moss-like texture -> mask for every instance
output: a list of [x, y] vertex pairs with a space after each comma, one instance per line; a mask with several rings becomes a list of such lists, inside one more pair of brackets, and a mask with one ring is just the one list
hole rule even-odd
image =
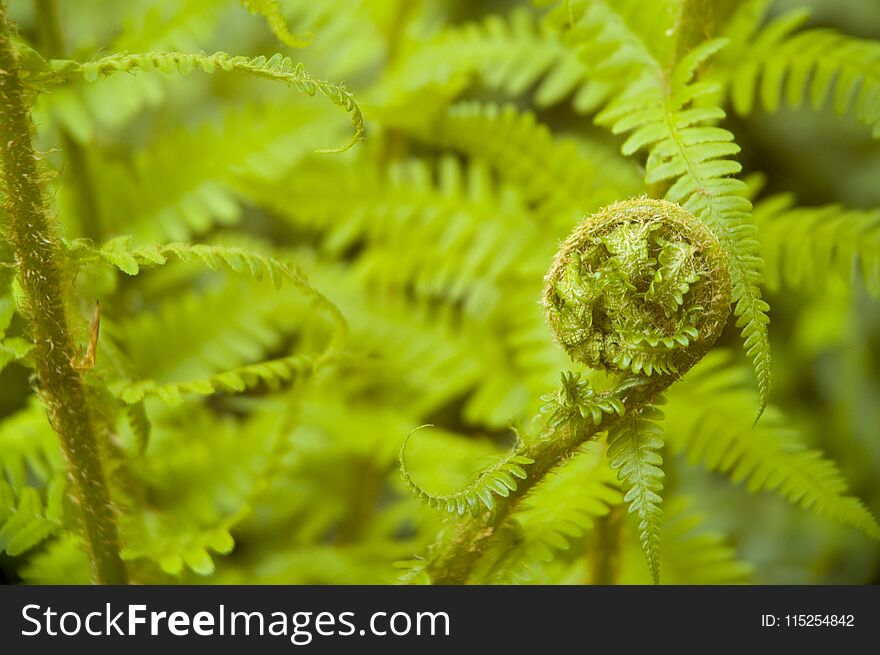
[[637, 374], [674, 373], [693, 364], [687, 350], [694, 342], [714, 340], [722, 326], [718, 321], [726, 318], [730, 292], [725, 262], [719, 243], [705, 226], [674, 203], [661, 200], [637, 199], [612, 204], [583, 221], [562, 245], [545, 280], [544, 301], [548, 321], [556, 338], [574, 361], [596, 368], [605, 368]]

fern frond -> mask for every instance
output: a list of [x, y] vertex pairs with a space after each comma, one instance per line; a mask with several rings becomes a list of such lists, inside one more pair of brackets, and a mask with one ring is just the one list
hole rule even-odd
[[353, 269], [367, 284], [389, 289], [410, 289], [421, 299], [442, 299], [446, 302], [462, 301], [467, 314], [485, 314], [502, 301], [506, 280], [540, 276], [553, 244], [537, 248], [541, 233], [514, 187], [497, 184], [484, 164], [477, 162], [465, 167], [449, 155], [436, 162], [413, 159], [391, 164], [386, 172], [374, 173], [371, 168], [330, 162], [311, 162], [293, 171], [289, 178], [267, 185], [251, 184], [247, 197], [281, 217], [295, 228], [320, 231], [324, 249], [334, 254], [362, 245]]
[[[126, 215], [125, 232], [142, 241], [166, 240], [183, 241], [219, 226], [235, 225], [241, 213], [242, 180], [277, 180], [317, 147], [340, 138], [342, 124], [338, 115], [322, 112], [318, 106], [296, 97], [295, 102], [255, 103], [227, 110], [216, 120], [207, 120], [195, 127], [175, 128], [162, 133], [123, 162], [90, 148], [89, 155], [95, 186], [102, 191], [97, 199], [101, 215], [108, 218]], [[78, 209], [70, 190], [63, 185], [58, 196], [61, 209], [70, 212]], [[106, 220], [105, 228], [110, 237], [122, 231], [117, 223]], [[188, 166], [178, 166], [181, 152], [186, 152]]]
[[855, 527], [875, 539], [880, 539], [880, 528], [871, 513], [859, 499], [846, 495], [847, 486], [837, 466], [820, 451], [805, 446], [800, 435], [776, 408], [770, 407], [764, 420], [754, 427], [748, 417], [748, 405], [754, 401], [753, 394], [744, 386], [742, 369], [731, 366], [729, 354], [709, 354], [682, 382], [672, 388], [667, 409], [666, 431], [670, 445], [678, 452], [685, 452], [689, 462], [702, 464], [710, 470], [725, 473], [735, 482], [744, 482], [748, 491], [772, 490], [792, 503], [841, 523]]
[[26, 584], [43, 585], [80, 585], [85, 586], [91, 584], [89, 560], [80, 538], [73, 532], [62, 532], [28, 557], [24, 566], [18, 570], [18, 574]]
[[555, 552], [569, 549], [572, 541], [579, 539], [593, 527], [596, 517], [607, 514], [610, 507], [624, 500], [618, 488], [616, 473], [608, 466], [604, 446], [594, 442], [586, 445], [583, 451], [552, 474], [525, 500], [522, 508], [514, 515], [512, 524], [504, 529], [510, 533], [501, 537], [501, 552], [491, 562], [483, 579], [487, 584], [522, 584], [534, 581], [545, 564], [553, 559]]
[[668, 84], [653, 78], [647, 78], [633, 85], [602, 112], [596, 120], [611, 123], [614, 133], [631, 133], [621, 148], [625, 154], [631, 154], [642, 148], [649, 149], [645, 179], [648, 184], [671, 183], [665, 198], [679, 204], [705, 222], [718, 238], [727, 253], [730, 266], [737, 327], [741, 329], [744, 347], [754, 366], [760, 391], [759, 416], [766, 406], [771, 388], [771, 357], [768, 334], [768, 305], [761, 297], [762, 266], [756, 226], [750, 217], [751, 207], [745, 183], [729, 176], [741, 171], [741, 165], [729, 157], [739, 151], [730, 132], [713, 125], [725, 115], [719, 107], [704, 107], [694, 103], [697, 99], [717, 91], [717, 84], [694, 81], [694, 75], [699, 66], [723, 46], [724, 41], [714, 40], [697, 47], [675, 67]]
[[241, 0], [244, 7], [253, 14], [257, 14], [262, 16], [273, 33], [282, 43], [291, 47], [298, 48], [308, 47], [313, 37], [309, 34], [299, 37], [291, 33], [282, 13], [278, 0]]
[[310, 284], [301, 271], [293, 269], [277, 258], [236, 246], [178, 243], [155, 245], [132, 245], [130, 237], [121, 237], [109, 241], [98, 249], [90, 247], [87, 241], [78, 240], [67, 243], [69, 251], [78, 257], [80, 263], [85, 264], [98, 259], [130, 275], [138, 275], [142, 266], [161, 266], [173, 260], [183, 263], [202, 264], [214, 271], [224, 269], [236, 273], [248, 275], [259, 281], [266, 277], [278, 288], [289, 283], [327, 312], [333, 320], [336, 330], [329, 348], [334, 351], [339, 349], [345, 338], [347, 327], [345, 320], [337, 306]]
[[13, 302], [11, 298], [0, 296], [0, 373], [10, 363], [20, 360], [30, 353], [33, 347], [33, 343], [22, 337], [6, 337], [5, 334], [12, 320], [15, 310]]
[[760, 239], [764, 258], [767, 264], [767, 284], [775, 290], [784, 285], [807, 290], [822, 289], [832, 276], [850, 282], [858, 273], [870, 294], [880, 298], [880, 211], [847, 209], [839, 205], [831, 205], [820, 207], [796, 207], [793, 195], [783, 194], [765, 199], [755, 206], [754, 217], [760, 229]]
[[419, 428], [409, 433], [401, 446], [399, 455], [400, 473], [405, 483], [420, 500], [431, 507], [462, 516], [468, 511], [473, 515], [477, 515], [484, 508], [490, 511], [495, 507], [494, 497], [505, 497], [518, 487], [515, 479], [524, 479], [528, 476], [525, 467], [534, 462], [530, 458], [520, 455], [514, 450], [505, 456], [499, 458], [492, 464], [481, 471], [474, 481], [465, 488], [449, 494], [437, 495], [428, 492], [420, 487], [412, 478], [405, 461], [406, 448], [411, 438]]
[[23, 487], [16, 493], [5, 480], [0, 479], [0, 552], [5, 552], [11, 556], [17, 556], [31, 549], [62, 528], [63, 522], [63, 507], [66, 485], [64, 476], [60, 475], [54, 478], [48, 488], [45, 509], [39, 491], [32, 487]]
[[556, 136], [530, 112], [521, 112], [513, 106], [469, 101], [454, 105], [425, 132], [420, 132], [419, 136], [444, 147], [448, 147], [485, 160], [507, 181], [516, 187], [527, 201], [537, 206], [536, 212], [542, 223], [560, 227], [561, 235], [569, 230], [573, 221], [621, 196], [637, 194], [641, 187], [636, 168], [613, 152], [594, 142], [581, 142]]
[[660, 541], [662, 529], [662, 494], [664, 473], [661, 467], [662, 463], [661, 451], [664, 441], [664, 432], [657, 423], [664, 415], [651, 406], [626, 416], [608, 433], [608, 456], [611, 467], [616, 470], [625, 492], [624, 499], [629, 507], [629, 512], [637, 515], [640, 541], [654, 583], [659, 584], [660, 566]]
[[126, 410], [126, 417], [130, 428], [134, 437], [134, 443], [135, 451], [139, 454], [143, 454], [147, 449], [152, 426], [146, 411], [145, 403], [139, 402], [127, 405]]
[[254, 500], [267, 483], [267, 477], [274, 466], [274, 449], [285, 425], [285, 413], [276, 403], [242, 421], [212, 416], [203, 408], [192, 406], [155, 428], [149, 453], [133, 464], [145, 481], [152, 499], [152, 507], [125, 515], [122, 526], [123, 558], [130, 561], [148, 560], [157, 564], [167, 575], [178, 576], [187, 568], [200, 575], [210, 575], [215, 569], [215, 556], [229, 554], [235, 546], [232, 529], [250, 514]]
[[24, 488], [29, 481], [35, 480], [46, 483], [57, 473], [63, 470], [64, 463], [57, 435], [53, 430], [41, 405], [35, 401], [30, 403], [24, 408], [0, 420], [0, 466], [15, 493]]
[[880, 43], [845, 35], [829, 29], [810, 29], [796, 31], [808, 17], [805, 11], [795, 10], [778, 17], [762, 30], [743, 52], [744, 56], [730, 63], [731, 98], [736, 111], [741, 114], [751, 113], [759, 100], [764, 109], [773, 113], [783, 104], [796, 108], [808, 103], [815, 109], [820, 109], [830, 102], [837, 113], [852, 112], [858, 120], [871, 128], [874, 138], [880, 138]]
[[143, 402], [146, 398], [155, 397], [172, 406], [179, 406], [187, 394], [212, 395], [219, 392], [238, 393], [254, 388], [261, 384], [267, 385], [270, 389], [274, 389], [298, 376], [308, 375], [321, 363], [320, 358], [303, 355], [293, 355], [265, 361], [220, 372], [207, 378], [183, 382], [159, 382], [150, 379], [133, 382], [121, 381], [110, 385], [110, 390], [125, 403], [133, 405]]
[[[754, 568], [747, 562], [742, 560], [726, 536], [705, 526], [706, 520], [704, 513], [696, 510], [693, 498], [682, 496], [673, 496], [664, 501], [663, 532], [663, 548], [661, 554], [661, 565], [665, 584], [678, 585], [710, 585], [749, 584]], [[643, 565], [637, 564], [638, 546], [634, 544], [622, 558], [622, 567], [618, 584], [645, 584], [648, 580]]]
[[338, 148], [318, 151], [326, 153], [346, 151], [363, 138], [365, 131], [364, 118], [354, 96], [341, 85], [316, 78], [309, 74], [301, 63], [295, 63], [288, 57], [276, 54], [269, 58], [262, 56], [252, 58], [219, 52], [210, 55], [173, 52], [153, 52], [140, 54], [114, 54], [86, 63], [69, 60], [55, 60], [51, 62], [53, 72], [49, 75], [36, 74], [32, 81], [37, 84], [58, 84], [80, 79], [90, 82], [122, 72], [128, 73], [158, 71], [168, 74], [186, 75], [198, 69], [209, 74], [218, 71], [239, 71], [250, 75], [284, 83], [309, 96], [319, 93], [328, 99], [335, 105], [350, 114], [353, 131], [352, 139]]
[[519, 95], [536, 85], [535, 101], [542, 106], [554, 104], [574, 93], [574, 106], [583, 111], [590, 110], [593, 93], [585, 74], [586, 68], [575, 53], [570, 51], [557, 39], [552, 31], [542, 26], [538, 16], [527, 8], [519, 8], [506, 17], [493, 15], [481, 21], [443, 30], [427, 41], [417, 45], [389, 71], [380, 88], [379, 95], [386, 107], [400, 106], [401, 112], [412, 99], [430, 92], [445, 101], [453, 98], [474, 81], [509, 95]]

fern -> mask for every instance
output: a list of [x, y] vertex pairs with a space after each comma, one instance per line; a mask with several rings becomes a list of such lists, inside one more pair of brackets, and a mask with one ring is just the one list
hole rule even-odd
[[14, 311], [12, 299], [0, 296], [0, 372], [2, 372], [3, 368], [10, 363], [24, 358], [31, 350], [33, 346], [31, 342], [21, 337], [9, 337], [5, 336], [13, 317]]
[[729, 72], [731, 96], [734, 107], [739, 114], [752, 113], [758, 98], [766, 111], [775, 112], [783, 103], [796, 108], [808, 102], [814, 109], [820, 109], [830, 102], [838, 114], [852, 112], [858, 120], [870, 127], [875, 138], [880, 137], [880, 43], [844, 35], [829, 29], [809, 29], [795, 32], [807, 19], [807, 11], [795, 10], [776, 18], [744, 49], [744, 56], [731, 63]]
[[536, 206], [536, 213], [540, 221], [558, 228], [563, 232], [569, 229], [573, 220], [617, 197], [635, 194], [639, 188], [636, 170], [597, 142], [583, 142], [557, 137], [532, 114], [519, 112], [514, 107], [472, 102], [462, 102], [451, 107], [430, 129], [430, 140], [488, 161], [502, 177], [518, 187], [526, 200]]
[[[665, 584], [695, 585], [746, 584], [751, 582], [754, 571], [752, 566], [740, 558], [735, 549], [724, 535], [706, 527], [707, 519], [705, 513], [695, 509], [696, 502], [694, 498], [683, 496], [672, 496], [664, 501], [661, 563]], [[624, 554], [619, 584], [643, 584], [646, 580], [644, 569], [636, 559], [640, 557], [636, 545]]]
[[215, 419], [196, 407], [190, 407], [185, 418], [175, 419], [193, 437], [184, 449], [174, 440], [172, 426], [156, 426], [149, 455], [139, 463], [140, 473], [156, 495], [154, 508], [131, 516], [123, 526], [124, 546], [122, 556], [129, 561], [148, 560], [157, 564], [164, 573], [177, 577], [187, 568], [202, 576], [211, 574], [215, 568], [214, 557], [230, 553], [235, 543], [230, 531], [251, 512], [252, 504], [265, 487], [274, 469], [273, 458], [277, 444], [286, 425], [287, 414], [276, 405], [273, 412], [260, 413], [241, 424], [228, 419]]
[[418, 47], [390, 71], [380, 91], [386, 97], [384, 105], [403, 108], [407, 100], [427, 91], [445, 99], [451, 99], [476, 78], [489, 88], [501, 90], [510, 95], [517, 95], [538, 84], [535, 93], [536, 102], [543, 106], [555, 104], [576, 90], [575, 105], [580, 110], [589, 110], [591, 93], [583, 64], [541, 25], [536, 15], [527, 9], [513, 11], [507, 18], [492, 15], [484, 21], [442, 31]]
[[759, 417], [766, 406], [771, 388], [771, 358], [767, 327], [769, 306], [761, 297], [762, 265], [756, 227], [750, 219], [751, 204], [746, 197], [746, 183], [727, 176], [740, 172], [740, 165], [727, 157], [739, 151], [730, 132], [711, 124], [725, 116], [721, 108], [692, 105], [697, 99], [716, 90], [711, 83], [693, 82], [696, 69], [724, 44], [720, 41], [710, 41], [695, 49], [677, 65], [670, 78], [668, 87], [659, 80], [650, 77], [638, 82], [600, 114], [599, 121], [611, 123], [615, 132], [633, 132], [622, 146], [624, 153], [631, 154], [644, 147], [650, 150], [646, 168], [646, 183], [673, 182], [665, 196], [695, 214], [713, 230], [724, 246], [730, 263], [737, 320], [744, 342], [744, 347], [755, 368], [760, 392]]
[[354, 134], [351, 139], [339, 148], [319, 151], [328, 153], [345, 151], [363, 138], [365, 127], [363, 115], [352, 94], [339, 85], [315, 78], [308, 73], [302, 64], [295, 63], [288, 57], [277, 54], [268, 59], [263, 56], [251, 58], [219, 52], [210, 55], [173, 52], [155, 52], [151, 53], [125, 55], [116, 54], [85, 63], [67, 60], [52, 61], [52, 72], [47, 74], [39, 71], [33, 76], [32, 83], [42, 85], [63, 83], [75, 79], [82, 79], [89, 82], [121, 72], [158, 71], [168, 74], [186, 75], [195, 70], [211, 73], [218, 71], [239, 71], [250, 75], [284, 83], [309, 96], [319, 93], [350, 114]]
[[880, 296], [880, 213], [876, 210], [854, 210], [835, 205], [820, 207], [796, 207], [790, 193], [767, 198], [756, 206], [754, 216], [760, 230], [760, 237], [764, 258], [767, 263], [767, 284], [776, 290], [784, 284], [796, 288], [810, 290], [823, 288], [830, 278], [835, 277], [848, 282], [857, 274], [864, 282], [869, 293], [876, 297]]
[[575, 541], [592, 529], [596, 518], [607, 514], [609, 508], [623, 500], [616, 484], [616, 474], [608, 467], [603, 447], [590, 443], [586, 448], [539, 487], [505, 528], [510, 536], [502, 537], [496, 557], [488, 556], [489, 563], [483, 581], [492, 584], [528, 583], [535, 580], [547, 562], [551, 561], [557, 551], [567, 551]]
[[40, 405], [32, 401], [28, 406], [4, 418], [0, 424], [0, 468], [11, 485], [13, 491], [18, 492], [26, 487], [28, 482], [38, 481], [45, 484], [58, 472], [63, 469], [63, 458], [57, 439]]
[[335, 305], [312, 286], [299, 271], [292, 269], [276, 258], [235, 246], [171, 243], [158, 246], [150, 245], [132, 246], [128, 236], [110, 241], [99, 249], [90, 248], [84, 241], [71, 242], [68, 246], [71, 252], [85, 254], [80, 259], [80, 263], [88, 263], [90, 257], [107, 263], [130, 275], [137, 275], [143, 266], [161, 266], [173, 259], [183, 263], [203, 264], [212, 270], [226, 269], [236, 273], [248, 274], [258, 281], [266, 277], [278, 288], [285, 284], [291, 284], [329, 313], [337, 329], [332, 346], [337, 349], [345, 337], [346, 327], [345, 320]]
[[662, 526], [661, 496], [664, 476], [660, 451], [663, 445], [664, 433], [657, 423], [664, 415], [651, 406], [639, 412], [628, 414], [608, 436], [608, 456], [611, 466], [616, 469], [625, 491], [624, 500], [629, 504], [629, 511], [637, 516], [640, 541], [654, 584], [659, 583], [660, 568], [660, 541]]
[[32, 487], [24, 487], [16, 494], [7, 482], [0, 480], [0, 552], [5, 552], [12, 556], [17, 556], [33, 548], [59, 530], [62, 526], [63, 514], [63, 503], [66, 484], [61, 476], [53, 481], [48, 490], [45, 509], [39, 492]]
[[483, 508], [491, 511], [495, 506], [495, 497], [505, 497], [517, 488], [517, 479], [525, 479], [527, 475], [526, 467], [534, 461], [529, 458], [518, 454], [515, 450], [484, 469], [471, 484], [465, 488], [449, 494], [436, 495], [424, 490], [412, 479], [405, 462], [406, 447], [411, 437], [418, 430], [413, 430], [402, 443], [399, 458], [401, 475], [407, 485], [419, 499], [429, 506], [461, 516], [468, 512], [475, 515]]
[[291, 47], [300, 48], [308, 46], [312, 38], [311, 34], [301, 37], [297, 37], [291, 33], [282, 13], [278, 0], [241, 0], [243, 5], [253, 14], [258, 14], [264, 17], [273, 34], [283, 43]]
[[308, 356], [292, 355], [291, 356], [265, 361], [224, 371], [206, 378], [185, 382], [171, 382], [163, 383], [148, 379], [135, 382], [121, 382], [110, 385], [110, 390], [124, 402], [131, 405], [140, 403], [150, 397], [157, 397], [169, 405], [176, 406], [181, 404], [186, 394], [210, 395], [220, 392], [239, 393], [265, 383], [270, 389], [276, 389], [283, 383], [312, 372], [317, 364], [316, 359]]
[[[38, 125], [61, 127], [79, 143], [88, 144], [109, 130], [118, 129], [130, 123], [141, 110], [167, 102], [168, 91], [166, 83], [154, 76], [117, 76], [92, 83], [67, 85], [39, 97], [35, 109]], [[123, 30], [108, 48], [113, 52], [136, 52], [160, 50], [197, 50], [205, 45], [225, 12], [225, 3], [214, 0], [159, 0], [147, 8], [129, 3], [119, 3], [112, 8], [121, 10], [115, 24], [123, 26]], [[69, 42], [68, 51], [78, 52], [95, 47], [87, 30], [71, 30], [65, 34]]]
[[[336, 138], [339, 127], [335, 116], [327, 117], [315, 107], [286, 101], [269, 104], [263, 102], [232, 108], [216, 120], [206, 120], [194, 128], [174, 129], [160, 132], [153, 141], [135, 152], [129, 165], [122, 165], [113, 158], [95, 154], [91, 155], [95, 184], [103, 190], [98, 201], [101, 215], [109, 217], [121, 213], [128, 216], [127, 233], [141, 240], [184, 240], [217, 227], [234, 225], [240, 221], [242, 210], [239, 201], [243, 179], [275, 180], [282, 177], [311, 151]], [[176, 165], [181, 147], [192, 153], [184, 170]], [[63, 192], [58, 201], [62, 208], [72, 207], [73, 203]], [[111, 224], [104, 227], [111, 236], [121, 234]], [[237, 134], [237, 139], [229, 139], [228, 134]]]
[[672, 394], [680, 393], [688, 402], [670, 403], [667, 413], [667, 432], [670, 444], [676, 451], [685, 452], [690, 463], [700, 462], [710, 470], [726, 473], [734, 482], [744, 482], [749, 492], [764, 490], [774, 491], [792, 503], [841, 523], [855, 527], [875, 539], [880, 539], [880, 529], [875, 519], [861, 501], [846, 494], [847, 486], [837, 466], [819, 451], [806, 447], [797, 431], [790, 426], [776, 409], [771, 407], [765, 420], [753, 428], [745, 416], [753, 395], [742, 385], [742, 371], [728, 365], [728, 356], [720, 355], [712, 357]]
[[329, 313], [335, 327], [334, 334], [322, 357], [294, 355], [237, 367], [217, 373], [206, 378], [182, 382], [159, 382], [148, 380], [133, 382], [122, 380], [110, 385], [110, 390], [127, 404], [138, 404], [148, 397], [157, 397], [172, 405], [180, 405], [185, 394], [209, 395], [220, 391], [240, 392], [264, 382], [274, 388], [298, 375], [309, 372], [327, 356], [340, 348], [347, 332], [346, 323], [336, 306], [309, 284], [299, 271], [292, 270], [284, 263], [274, 258], [234, 246], [175, 244], [132, 246], [128, 237], [109, 241], [99, 249], [92, 248], [84, 241], [70, 242], [69, 247], [80, 265], [86, 265], [91, 261], [100, 261], [115, 267], [129, 275], [137, 275], [143, 266], [161, 266], [173, 259], [183, 263], [202, 264], [213, 270], [225, 269], [238, 273], [244, 273], [259, 281], [266, 277], [278, 288], [283, 284], [292, 284]]

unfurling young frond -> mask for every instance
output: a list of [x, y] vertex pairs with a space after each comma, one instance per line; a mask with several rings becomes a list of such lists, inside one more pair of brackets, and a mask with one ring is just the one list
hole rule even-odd
[[742, 170], [740, 164], [729, 157], [739, 151], [730, 132], [714, 124], [726, 115], [720, 107], [700, 105], [699, 99], [717, 93], [717, 84], [693, 80], [696, 70], [724, 45], [724, 41], [714, 40], [702, 44], [682, 59], [673, 71], [667, 84], [650, 76], [636, 82], [599, 115], [598, 120], [610, 124], [615, 133], [631, 133], [621, 149], [629, 155], [645, 147], [649, 153], [646, 168], [646, 182], [650, 184], [670, 184], [666, 198], [679, 204], [705, 222], [723, 244], [730, 264], [737, 327], [741, 329], [745, 349], [755, 368], [760, 394], [759, 416], [767, 404], [771, 387], [771, 356], [768, 335], [768, 304], [761, 298], [762, 262], [755, 224], [750, 217], [751, 207], [745, 183], [731, 176]]

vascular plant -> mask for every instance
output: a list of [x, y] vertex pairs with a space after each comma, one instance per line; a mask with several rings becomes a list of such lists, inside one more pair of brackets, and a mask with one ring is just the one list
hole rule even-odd
[[615, 583], [868, 582], [880, 575], [877, 469], [880, 219], [875, 175], [880, 168], [880, 48], [864, 3], [812, 1], [817, 15], [770, 0], [515, 0], [487, 3], [447, 0], [143, 0], [0, 1], [0, 577], [27, 583]]

